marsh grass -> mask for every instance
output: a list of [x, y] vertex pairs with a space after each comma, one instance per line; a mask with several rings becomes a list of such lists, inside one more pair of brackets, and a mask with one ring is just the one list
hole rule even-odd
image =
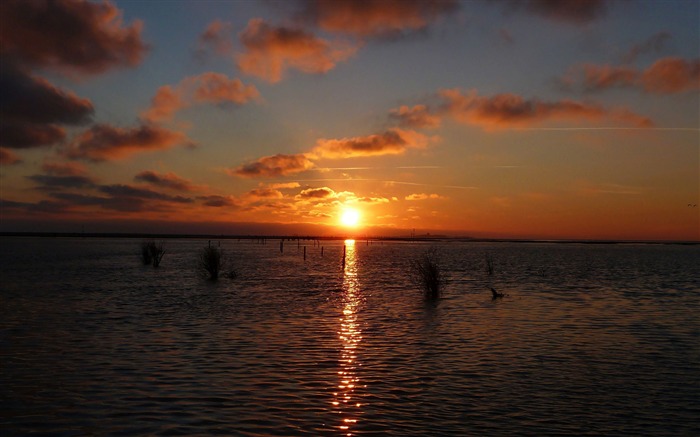
[[209, 245], [201, 250], [199, 254], [198, 265], [199, 269], [203, 276], [207, 277], [211, 280], [215, 281], [221, 276], [222, 276], [228, 279], [236, 279], [238, 276], [237, 272], [232, 268], [227, 271], [224, 271], [225, 265], [225, 258], [223, 250], [220, 247]]
[[489, 277], [493, 276], [494, 272], [494, 263], [491, 254], [487, 253], [485, 253], [486, 268], [486, 272]]
[[436, 299], [440, 297], [445, 281], [441, 270], [439, 253], [435, 248], [431, 248], [421, 254], [416, 258], [411, 261], [411, 271], [414, 282], [423, 289], [426, 299]]
[[159, 267], [161, 261], [165, 253], [165, 250], [162, 243], [158, 244], [154, 241], [143, 241], [141, 244], [141, 255], [142, 261], [144, 265], [152, 265], [156, 268]]
[[217, 280], [223, 265], [223, 253], [221, 249], [217, 247], [209, 245], [201, 250], [199, 256], [199, 262], [198, 264], [201, 271], [212, 280]]

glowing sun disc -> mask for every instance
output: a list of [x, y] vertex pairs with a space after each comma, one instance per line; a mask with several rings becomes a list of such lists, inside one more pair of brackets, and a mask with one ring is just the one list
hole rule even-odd
[[347, 209], [343, 211], [340, 220], [341, 224], [348, 227], [355, 227], [359, 224], [360, 216], [359, 212], [354, 209]]

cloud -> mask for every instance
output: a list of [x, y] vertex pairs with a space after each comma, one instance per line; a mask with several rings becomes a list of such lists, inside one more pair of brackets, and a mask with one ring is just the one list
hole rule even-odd
[[238, 79], [229, 79], [225, 74], [210, 72], [206, 72], [199, 75], [185, 78], [175, 86], [165, 85], [159, 88], [151, 102], [151, 107], [142, 114], [143, 119], [154, 122], [168, 120], [179, 110], [198, 104], [221, 104], [230, 103], [242, 105], [260, 97], [259, 91], [252, 85], [245, 85]]
[[664, 94], [677, 93], [687, 91], [692, 91], [700, 89], [700, 58], [691, 60], [685, 60], [680, 58], [668, 57], [657, 61], [641, 74], [640, 82], [645, 91], [653, 93], [660, 93]]
[[68, 91], [57, 88], [44, 79], [33, 75], [12, 62], [3, 61], [0, 71], [0, 94], [2, 98], [0, 105], [0, 145], [10, 148], [29, 148], [55, 144], [65, 139], [65, 131], [59, 124], [79, 125], [90, 121], [94, 111], [92, 103], [88, 99], [83, 99]]
[[519, 9], [523, 8], [530, 13], [552, 21], [578, 25], [586, 24], [604, 16], [607, 11], [609, 0], [510, 0], [509, 3], [514, 9]]
[[357, 137], [338, 139], [321, 139], [317, 141], [316, 147], [312, 150], [312, 155], [322, 158], [337, 159], [372, 156], [403, 154], [407, 149], [414, 148], [425, 148], [431, 140], [424, 135], [414, 131], [397, 129], [392, 129], [380, 134], [376, 134], [362, 137]]
[[296, 182], [292, 182], [288, 183], [277, 183], [269, 184], [268, 187], [272, 189], [278, 189], [276, 190], [283, 189], [291, 189], [300, 187], [300, 184]]
[[623, 57], [623, 62], [628, 64], [634, 62], [639, 56], [650, 53], [658, 53], [663, 50], [668, 40], [671, 39], [671, 33], [663, 31], [653, 35], [644, 41], [633, 46]]
[[115, 184], [113, 185], [103, 185], [98, 187], [99, 191], [109, 195], [115, 198], [127, 198], [164, 201], [175, 203], [192, 203], [193, 199], [181, 196], [173, 196], [147, 189], [121, 184]]
[[624, 66], [594, 65], [586, 64], [572, 68], [561, 81], [568, 86], [574, 86], [580, 83], [585, 91], [596, 92], [612, 88], [633, 87], [648, 93], [663, 94], [670, 94], [693, 91], [700, 89], [700, 59], [687, 60], [675, 57], [667, 57], [658, 60], [642, 72], [632, 67]]
[[120, 197], [103, 197], [99, 196], [74, 193], [57, 192], [50, 195], [63, 202], [58, 205], [62, 209], [67, 209], [73, 206], [98, 206], [105, 209], [124, 212], [140, 212], [146, 209], [152, 210], [154, 209], [152, 204], [147, 208], [145, 200], [140, 198]]
[[198, 52], [203, 54], [208, 51], [212, 51], [217, 54], [223, 56], [228, 55], [233, 52], [232, 33], [233, 25], [229, 22], [224, 22], [217, 19], [210, 23], [199, 37]]
[[458, 2], [454, 0], [366, 0], [362, 1], [348, 0], [308, 0], [301, 2], [303, 6], [302, 16], [307, 22], [311, 22], [323, 30], [329, 32], [337, 32], [362, 37], [394, 37], [413, 32], [424, 30], [441, 16], [455, 11], [458, 7]]
[[261, 19], [250, 19], [247, 26], [239, 35], [240, 40], [245, 48], [244, 52], [237, 55], [236, 60], [238, 68], [245, 74], [252, 75], [273, 83], [278, 82], [282, 79], [287, 69], [293, 68], [306, 73], [325, 73], [334, 68], [338, 62], [344, 61], [356, 52], [357, 47], [347, 43], [337, 42], [330, 42], [320, 38], [300, 28], [282, 27], [273, 27]]
[[169, 189], [176, 191], [187, 192], [194, 191], [195, 189], [194, 185], [190, 181], [179, 176], [171, 172], [164, 174], [160, 174], [153, 171], [148, 170], [138, 173], [134, 178], [134, 180], [140, 182], [145, 182], [157, 187]]
[[266, 187], [259, 187], [261, 188], [254, 189], [248, 192], [244, 195], [247, 199], [251, 200], [268, 199], [278, 199], [284, 197], [282, 193], [278, 190]]
[[19, 0], [3, 0], [0, 16], [0, 54], [11, 57], [28, 66], [82, 74], [95, 74], [104, 72], [114, 67], [133, 66], [141, 62], [148, 48], [141, 38], [142, 22], [136, 21], [127, 27], [123, 25], [121, 12], [108, 0], [99, 3], [79, 0], [33, 1]]
[[21, 149], [52, 145], [63, 141], [66, 135], [64, 129], [54, 124], [42, 124], [17, 121], [12, 121], [0, 120], [0, 146], [15, 149]]
[[296, 196], [297, 199], [304, 200], [318, 200], [333, 199], [337, 198], [337, 193], [330, 188], [326, 187], [322, 187], [318, 188], [311, 188], [303, 190]]
[[57, 176], [84, 176], [87, 172], [85, 168], [82, 164], [75, 162], [47, 162], [42, 165], [42, 170], [47, 174]]
[[153, 124], [142, 124], [134, 128], [120, 128], [105, 124], [97, 124], [78, 136], [63, 153], [67, 157], [73, 159], [81, 159], [96, 162], [108, 160], [122, 159], [137, 153], [167, 149], [180, 144], [190, 146], [194, 145], [183, 133], [169, 130]]
[[446, 198], [442, 196], [437, 194], [415, 193], [409, 195], [405, 197], [405, 200], [412, 201], [428, 200], [433, 199], [444, 199]]
[[490, 97], [480, 96], [473, 90], [465, 94], [457, 89], [449, 89], [438, 92], [445, 102], [442, 110], [462, 123], [476, 125], [488, 130], [518, 127], [526, 127], [554, 120], [595, 121], [605, 119], [641, 127], [648, 127], [653, 124], [650, 119], [636, 114], [624, 108], [611, 110], [602, 107], [596, 104], [571, 100], [564, 100], [552, 102], [547, 102], [536, 99], [526, 99], [516, 94], [500, 94]]
[[216, 208], [225, 207], [236, 207], [240, 206], [237, 201], [237, 200], [229, 196], [210, 195], [208, 196], [201, 196], [197, 198], [197, 199], [202, 201], [203, 205], [211, 207], [218, 207]]
[[247, 178], [266, 177], [276, 177], [289, 175], [305, 171], [314, 167], [313, 162], [304, 154], [287, 155], [281, 154], [263, 157], [253, 162], [238, 167], [228, 172], [233, 175]]
[[430, 113], [429, 109], [424, 105], [417, 105], [410, 107], [404, 105], [390, 111], [390, 118], [397, 120], [400, 126], [414, 129], [429, 128], [431, 129], [439, 127], [441, 123], [440, 117]]
[[[14, 153], [10, 150], [0, 146], [0, 165], [11, 165], [16, 164], [21, 162], [20, 158]], [[0, 132], [0, 139], [2, 136]]]
[[51, 191], [59, 189], [70, 188], [82, 189], [85, 188], [91, 188], [95, 186], [95, 180], [91, 177], [80, 175], [46, 175], [38, 174], [34, 175], [26, 176], [26, 178], [38, 184], [37, 189], [44, 191]]

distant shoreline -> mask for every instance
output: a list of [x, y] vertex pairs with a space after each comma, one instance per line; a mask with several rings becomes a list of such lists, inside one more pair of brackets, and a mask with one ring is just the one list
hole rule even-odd
[[91, 233], [69, 232], [6, 232], [0, 232], [0, 237], [31, 237], [54, 238], [119, 238], [142, 239], [214, 239], [231, 240], [235, 239], [242, 240], [278, 240], [339, 241], [349, 239], [375, 241], [432, 242], [444, 241], [449, 242], [498, 243], [542, 243], [565, 244], [659, 244], [667, 245], [700, 245], [700, 241], [668, 241], [646, 240], [558, 239], [533, 239], [453, 237], [442, 235], [424, 235], [399, 237], [379, 236], [342, 236], [284, 235], [237, 235], [215, 234], [184, 234], [168, 233], [164, 234], [144, 233]]

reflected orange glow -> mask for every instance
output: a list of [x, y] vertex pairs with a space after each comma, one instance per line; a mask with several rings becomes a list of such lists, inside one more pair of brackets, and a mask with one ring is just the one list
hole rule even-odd
[[337, 427], [349, 436], [353, 435], [349, 427], [357, 423], [362, 403], [357, 402], [355, 389], [361, 387], [357, 369], [361, 365], [358, 361], [358, 348], [362, 339], [361, 330], [358, 323], [357, 316], [358, 308], [361, 302], [360, 293], [360, 287], [357, 274], [357, 263], [354, 240], [345, 240], [343, 280], [344, 304], [340, 320], [340, 329], [338, 333], [342, 348], [340, 354], [338, 374], [339, 378], [338, 391], [334, 393], [334, 399], [331, 403], [341, 417], [341, 424]]

